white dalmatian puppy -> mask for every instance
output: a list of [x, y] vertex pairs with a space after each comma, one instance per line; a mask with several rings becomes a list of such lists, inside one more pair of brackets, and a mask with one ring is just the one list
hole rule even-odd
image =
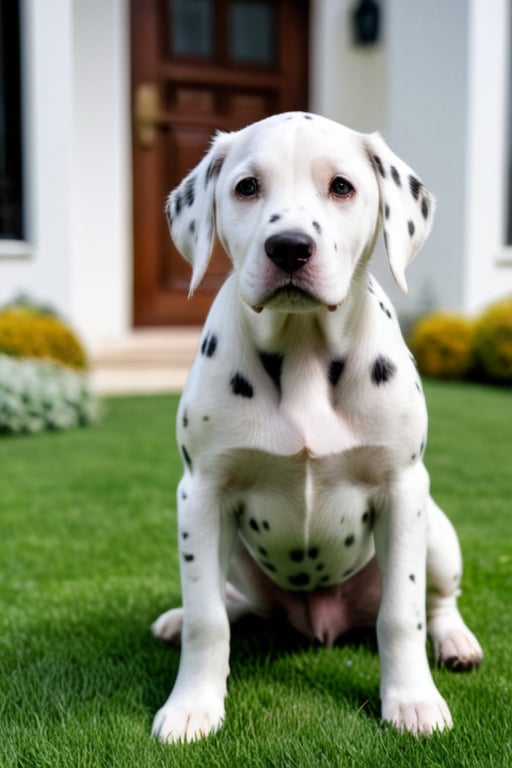
[[455, 530], [429, 494], [429, 478], [423, 462], [427, 431], [427, 414], [420, 380], [388, 298], [367, 271], [379, 230], [383, 226], [388, 261], [396, 282], [406, 292], [405, 267], [430, 233], [435, 201], [414, 172], [390, 150], [379, 134], [361, 134], [322, 117], [304, 113], [285, 113], [261, 121], [236, 132], [217, 135], [203, 160], [170, 195], [167, 210], [172, 236], [179, 251], [192, 264], [191, 294], [203, 278], [217, 237], [235, 267], [210, 309], [196, 360], [180, 402], [177, 433], [185, 470], [177, 494], [183, 607], [164, 613], [153, 625], [154, 634], [169, 642], [181, 638], [181, 659], [173, 691], [154, 719], [153, 733], [165, 741], [192, 740], [216, 731], [223, 722], [229, 662], [230, 622], [245, 614], [286, 618], [304, 635], [329, 645], [351, 628], [376, 625], [381, 671], [382, 719], [412, 734], [427, 734], [453, 726], [449, 710], [433, 681], [426, 654], [426, 634], [430, 635], [437, 660], [457, 670], [478, 667], [483, 651], [456, 609], [463, 564]]

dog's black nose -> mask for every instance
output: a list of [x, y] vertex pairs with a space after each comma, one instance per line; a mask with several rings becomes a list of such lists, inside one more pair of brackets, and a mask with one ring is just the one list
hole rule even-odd
[[279, 233], [268, 238], [265, 243], [265, 251], [270, 260], [278, 267], [284, 271], [290, 274], [302, 268], [307, 262], [314, 252], [314, 241], [310, 236], [303, 232], [297, 230]]

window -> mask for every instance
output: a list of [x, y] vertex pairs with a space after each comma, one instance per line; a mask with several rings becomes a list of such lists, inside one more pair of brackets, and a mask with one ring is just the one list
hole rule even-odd
[[170, 52], [172, 56], [198, 58], [220, 64], [236, 66], [271, 67], [276, 63], [276, 7], [273, 0], [168, 0], [170, 27]]
[[24, 231], [23, 210], [22, 128], [20, 54], [20, 23], [19, 0], [0, 0], [0, 239], [19, 240], [23, 238]]

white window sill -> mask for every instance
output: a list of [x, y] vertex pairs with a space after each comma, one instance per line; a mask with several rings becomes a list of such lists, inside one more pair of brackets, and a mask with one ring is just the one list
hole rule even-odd
[[496, 257], [495, 262], [498, 267], [512, 267], [512, 247], [508, 246], [504, 247]]
[[21, 259], [26, 259], [31, 257], [33, 253], [33, 249], [31, 244], [27, 242], [19, 240], [4, 240], [0, 239], [0, 260]]

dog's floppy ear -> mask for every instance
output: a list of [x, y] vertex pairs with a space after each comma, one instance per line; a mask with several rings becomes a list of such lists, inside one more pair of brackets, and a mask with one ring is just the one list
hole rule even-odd
[[379, 134], [375, 133], [366, 137], [367, 150], [375, 172], [380, 194], [380, 208], [386, 251], [391, 271], [397, 283], [404, 293], [408, 293], [405, 277], [405, 269], [408, 263], [419, 250], [428, 236], [432, 225], [435, 206], [435, 200], [412, 169], [393, 153]]
[[229, 148], [231, 134], [219, 133], [213, 139], [210, 149], [200, 162], [169, 195], [166, 206], [166, 214], [172, 238], [179, 252], [193, 267], [189, 291], [190, 297], [200, 283], [206, 272], [215, 241], [215, 187], [226, 155]]

